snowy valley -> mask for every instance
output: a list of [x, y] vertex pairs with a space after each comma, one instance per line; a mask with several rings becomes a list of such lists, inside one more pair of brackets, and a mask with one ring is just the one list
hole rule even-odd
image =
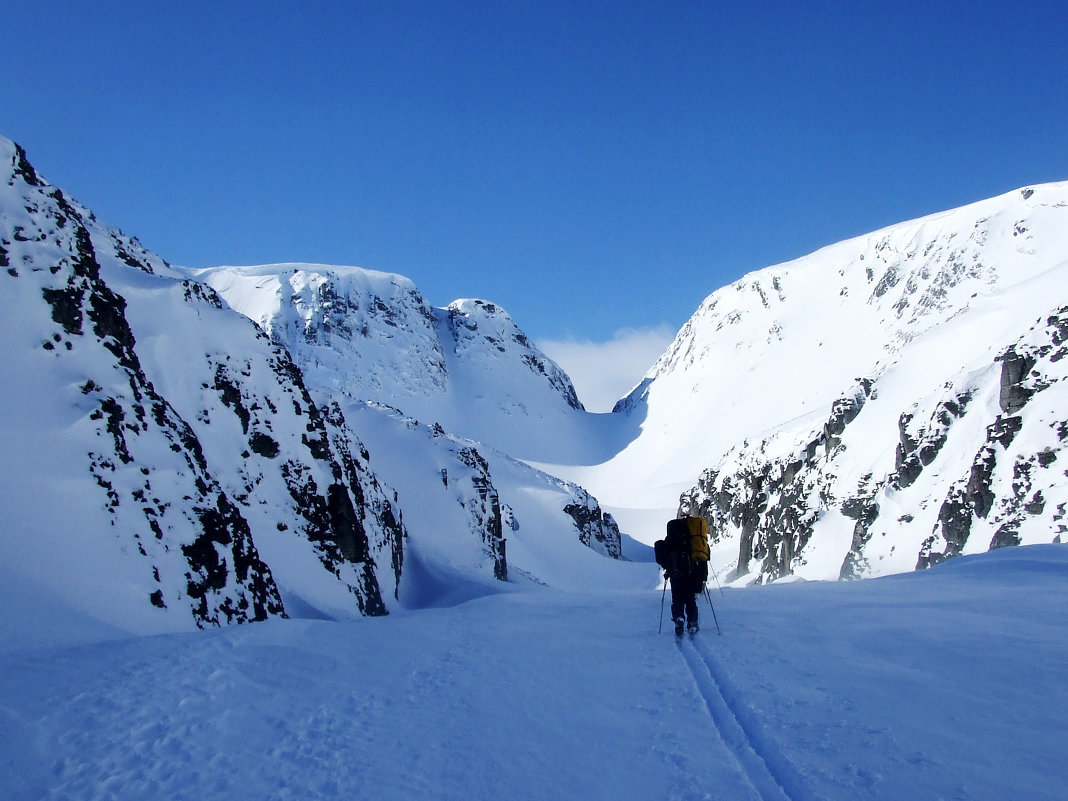
[[[710, 294], [641, 383], [609, 415], [585, 412], [568, 376], [533, 345], [504, 308], [480, 299], [433, 307], [407, 277], [353, 267], [286, 264], [189, 270], [169, 264], [44, 180], [18, 145], [0, 138], [0, 333], [4, 346], [1, 592], [5, 613], [0, 640], [0, 784], [10, 799], [650, 798], [827, 799], [1054, 799], [1063, 796], [1068, 638], [1058, 611], [1068, 599], [1068, 462], [1068, 184], [1043, 184], [873, 233], [752, 274]], [[678, 511], [710, 519], [715, 576], [695, 641], [656, 634], [662, 586], [648, 547]]]

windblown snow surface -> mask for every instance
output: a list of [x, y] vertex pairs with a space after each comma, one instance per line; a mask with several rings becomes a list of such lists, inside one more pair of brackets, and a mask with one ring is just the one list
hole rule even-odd
[[1062, 614], [1068, 599], [1068, 544], [1012, 548], [953, 560], [928, 571], [858, 582], [799, 582], [710, 592], [716, 619], [703, 599], [702, 630], [692, 641], [657, 631], [661, 597], [654, 566], [616, 563], [643, 590], [577, 593], [538, 590], [485, 596], [456, 606], [353, 621], [281, 620], [193, 633], [132, 637], [0, 581], [4, 618], [0, 635], [0, 782], [6, 799], [219, 799], [735, 799], [809, 801], [872, 799], [1062, 799], [1067, 782], [1066, 735], [1068, 640]]

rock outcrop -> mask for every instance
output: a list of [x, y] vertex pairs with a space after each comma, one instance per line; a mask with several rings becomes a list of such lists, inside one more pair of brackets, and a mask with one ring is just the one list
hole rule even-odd
[[[18, 388], [7, 406], [7, 425], [26, 452], [27, 470], [3, 498], [11, 522], [8, 549], [55, 548], [55, 576], [35, 576], [58, 592], [72, 591], [56, 584], [80, 571], [75, 559], [88, 552], [122, 577], [124, 595], [141, 596], [163, 626], [214, 625], [284, 615], [290, 604], [325, 615], [386, 614], [384, 595], [395, 594], [403, 558], [404, 530], [393, 504], [366, 465], [367, 457], [337, 407], [319, 408], [289, 354], [224, 305], [216, 293], [145, 251], [137, 241], [107, 227], [38, 176], [19, 147], [7, 143], [0, 158], [8, 166], [0, 192], [0, 237], [4, 266], [4, 338], [12, 346], [9, 363]], [[111, 600], [88, 596], [82, 605], [107, 618]], [[394, 566], [381, 584], [375, 566]], [[49, 499], [52, 478], [63, 497]]]

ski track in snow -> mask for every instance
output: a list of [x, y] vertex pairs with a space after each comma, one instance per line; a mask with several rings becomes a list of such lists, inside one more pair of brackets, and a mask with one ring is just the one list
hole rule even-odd
[[724, 744], [733, 755], [752, 787], [758, 801], [808, 801], [809, 797], [802, 789], [800, 780], [791, 766], [767, 741], [744, 713], [744, 707], [731, 689], [707, 645], [697, 646], [700, 638], [685, 636], [675, 640], [707, 709], [713, 725]]
[[921, 574], [855, 583], [797, 583], [726, 592], [717, 608], [729, 636], [699, 635], [692, 641], [657, 635], [658, 594], [530, 591], [489, 596], [451, 607], [356, 621], [284, 620], [192, 633], [71, 643], [69, 620], [32, 619], [45, 627], [31, 644], [0, 647], [0, 799], [14, 801], [317, 801], [412, 798], [440, 801], [557, 801], [648, 801], [936, 801], [1062, 801], [1068, 776], [1063, 757], [1068, 637], [1057, 611], [1068, 601], [1068, 546], [1051, 544], [959, 558]]

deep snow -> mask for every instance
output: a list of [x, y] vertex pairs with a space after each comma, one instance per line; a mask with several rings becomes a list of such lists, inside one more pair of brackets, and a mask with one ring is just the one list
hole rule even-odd
[[[640, 434], [606, 462], [541, 466], [584, 487], [619, 521], [621, 530], [648, 544], [660, 534], [660, 521], [677, 511], [680, 494], [691, 490], [700, 471], [717, 466], [745, 441], [756, 447], [776, 429], [807, 436], [827, 419], [831, 405], [862, 377], [874, 380], [882, 402], [869, 408], [850, 434], [866, 448], [888, 446], [892, 458], [900, 415], [941, 396], [945, 385], [993, 363], [1001, 351], [1068, 300], [1068, 182], [1036, 185], [837, 243], [791, 262], [764, 268], [710, 294], [640, 384], [620, 405], [642, 418]], [[840, 470], [842, 486], [855, 485], [872, 464]], [[848, 547], [826, 562], [834, 566], [819, 577], [836, 576]], [[970, 467], [974, 446], [955, 470]], [[884, 417], [869, 423], [872, 410], [882, 407]], [[924, 489], [945, 494], [945, 485]], [[816, 539], [840, 533], [818, 531]]]
[[493, 595], [456, 606], [355, 621], [281, 620], [202, 632], [130, 638], [21, 593], [17, 585], [0, 581], [5, 617], [0, 666], [0, 783], [7, 799], [460, 799], [843, 799], [1061, 799], [1067, 782], [1066, 739], [1068, 640], [1062, 617], [1068, 597], [1068, 544], [1016, 548], [957, 559], [926, 572], [848, 583], [799, 582], [711, 593], [722, 637], [702, 601], [704, 629], [693, 642], [656, 633], [661, 596], [654, 565], [618, 565], [645, 589], [584, 594], [534, 590]]

